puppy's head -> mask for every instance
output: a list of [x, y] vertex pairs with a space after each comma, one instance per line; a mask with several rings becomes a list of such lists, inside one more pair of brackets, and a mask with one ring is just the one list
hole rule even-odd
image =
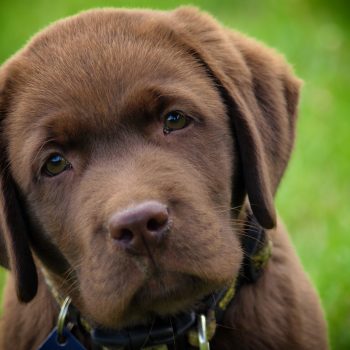
[[6, 244], [0, 261], [15, 274], [19, 299], [27, 302], [34, 297], [37, 285], [36, 270], [32, 252], [39, 267], [43, 268], [63, 296], [70, 295], [82, 314], [101, 325], [114, 328], [142, 321], [155, 314], [172, 314], [191, 306], [199, 299], [230, 282], [237, 276], [242, 258], [239, 240], [240, 224], [239, 215], [246, 198], [260, 224], [268, 229], [276, 225], [273, 198], [292, 149], [299, 85], [282, 58], [254, 41], [224, 29], [211, 18], [193, 9], [184, 8], [173, 12], [110, 10], [90, 11], [56, 23], [35, 37], [27, 46], [4, 65], [0, 72], [0, 100], [1, 232]]

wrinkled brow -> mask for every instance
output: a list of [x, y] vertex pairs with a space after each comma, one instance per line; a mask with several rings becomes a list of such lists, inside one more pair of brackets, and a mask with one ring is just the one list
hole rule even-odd
[[190, 115], [195, 117], [202, 118], [205, 113], [203, 106], [199, 105], [196, 101], [200, 101], [197, 95], [192, 91], [183, 87], [172, 84], [171, 88], [150, 87], [132, 90], [130, 93], [124, 95], [121, 101], [117, 101], [114, 110], [110, 109], [112, 113], [97, 113], [87, 106], [86, 111], [82, 110], [77, 111], [73, 109], [69, 110], [56, 111], [42, 118], [39, 124], [39, 128], [42, 129], [45, 136], [41, 143], [51, 142], [72, 147], [77, 147], [85, 143], [90, 139], [107, 136], [117, 133], [122, 128], [129, 127], [136, 128], [141, 128], [147, 124], [156, 120], [160, 120], [164, 113], [174, 109], [181, 110]]

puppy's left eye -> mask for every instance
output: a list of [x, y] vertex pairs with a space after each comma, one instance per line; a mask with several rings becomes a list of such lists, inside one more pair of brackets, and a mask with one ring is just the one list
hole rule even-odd
[[171, 112], [166, 114], [164, 118], [163, 132], [168, 135], [170, 132], [182, 129], [186, 127], [191, 123], [192, 119], [184, 114], [184, 113], [177, 111], [173, 111]]
[[52, 177], [58, 175], [64, 171], [71, 168], [71, 164], [62, 156], [59, 154], [53, 154], [45, 163], [43, 169], [43, 173], [47, 176], [48, 176]]

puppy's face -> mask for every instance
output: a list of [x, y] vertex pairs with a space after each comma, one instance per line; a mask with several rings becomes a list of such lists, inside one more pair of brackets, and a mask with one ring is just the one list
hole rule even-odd
[[[6, 107], [6, 116], [1, 124], [11, 176], [21, 201], [31, 246], [41, 266], [63, 296], [70, 295], [83, 315], [100, 325], [115, 328], [145, 321], [154, 314], [161, 315], [172, 314], [190, 307], [206, 295], [232, 282], [237, 276], [242, 258], [238, 234], [239, 226], [231, 207], [236, 198], [232, 186], [242, 175], [236, 137], [233, 133], [224, 89], [207, 61], [181, 37], [180, 16], [148, 12], [94, 11], [56, 24], [36, 37], [7, 67], [3, 103]], [[251, 77], [238, 54], [234, 69], [248, 81]], [[238, 199], [242, 205], [242, 189], [236, 189]], [[140, 216], [145, 216], [145, 229], [138, 221]]]

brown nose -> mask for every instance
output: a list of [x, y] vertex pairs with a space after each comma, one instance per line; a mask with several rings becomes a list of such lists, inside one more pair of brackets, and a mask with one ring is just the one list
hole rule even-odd
[[156, 201], [148, 201], [126, 210], [115, 214], [112, 216], [109, 222], [109, 231], [111, 236], [119, 246], [130, 252], [137, 253], [146, 253], [148, 248], [157, 245], [162, 242], [169, 228], [169, 214], [166, 206]]

